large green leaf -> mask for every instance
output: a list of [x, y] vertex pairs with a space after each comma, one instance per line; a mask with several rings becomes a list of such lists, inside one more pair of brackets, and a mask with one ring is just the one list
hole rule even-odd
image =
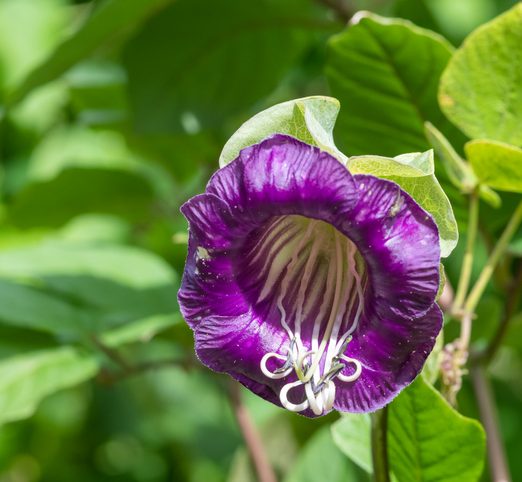
[[57, 78], [78, 62], [93, 53], [101, 46], [123, 34], [127, 34], [141, 22], [149, 16], [163, 7], [172, 0], [107, 0], [98, 8], [79, 30], [57, 47], [50, 56], [30, 73], [24, 81], [12, 94], [10, 98], [11, 103], [18, 102], [31, 91], [37, 87]]
[[[87, 334], [97, 334], [113, 345], [150, 338], [153, 334], [179, 321], [179, 311], [176, 299], [178, 280], [176, 274], [164, 261], [152, 254], [135, 248], [116, 246], [50, 242], [34, 246], [0, 252], [0, 279], [0, 297], [2, 304], [0, 319], [12, 325], [23, 326], [52, 332], [59, 335], [75, 335], [78, 339]], [[34, 284], [40, 288], [38, 292], [27, 286], [12, 285], [13, 279]]]
[[326, 66], [326, 73], [333, 95], [340, 100], [342, 108], [336, 127], [336, 138], [342, 150], [349, 155], [368, 154], [368, 153], [392, 156], [405, 152], [424, 150], [429, 147], [424, 134], [424, 123], [427, 119], [447, 133], [449, 125], [438, 108], [436, 95], [439, 78], [452, 53], [452, 48], [443, 38], [432, 32], [417, 27], [405, 20], [387, 19], [365, 12], [360, 12], [345, 31], [331, 38], [329, 42], [329, 53]]
[[191, 125], [190, 130], [202, 126], [218, 127], [231, 115], [249, 107], [273, 90], [309, 44], [312, 31], [318, 26], [324, 29], [324, 23], [310, 12], [308, 1], [296, 0], [259, 0], [255, 7], [242, 0], [180, 0], [147, 23], [143, 29], [127, 46], [124, 57], [129, 79], [129, 92], [135, 127], [141, 132], [179, 132]]
[[335, 98], [320, 96], [314, 96], [281, 103], [259, 113], [243, 124], [231, 137], [226, 143], [220, 156], [219, 163], [221, 168], [235, 159], [241, 150], [246, 147], [257, 143], [275, 133], [280, 133], [290, 135], [306, 143], [317, 146], [329, 152], [341, 161], [346, 161], [346, 157], [336, 148], [333, 139], [333, 129], [339, 110], [339, 103]]
[[487, 138], [513, 144], [518, 146], [522, 145], [522, 88], [522, 28], [522, 3], [519, 3], [509, 11], [479, 28], [468, 37], [460, 49], [456, 51], [441, 79], [439, 98], [441, 107], [450, 120], [471, 138]]
[[52, 333], [58, 333], [63, 336], [76, 336], [80, 333], [88, 330], [90, 321], [86, 314], [71, 304], [30, 287], [0, 279], [0, 323], [11, 325], [31, 328]]
[[348, 168], [354, 174], [359, 173], [370, 174], [396, 182], [407, 192], [427, 211], [432, 215], [439, 229], [441, 252], [442, 257], [447, 257], [458, 243], [458, 229], [451, 205], [434, 174], [433, 151], [422, 153], [406, 154], [392, 158], [388, 158], [377, 156], [358, 156], [350, 158], [348, 162]]
[[360, 467], [368, 473], [372, 473], [372, 461], [370, 432], [371, 428], [370, 414], [355, 414], [347, 413], [342, 415], [341, 419], [332, 425], [331, 429], [334, 441], [341, 451]]
[[285, 482], [316, 482], [320, 480], [331, 482], [351, 482], [356, 480], [356, 477], [351, 466], [342, 453], [336, 446], [333, 441], [329, 427], [323, 427], [313, 435], [302, 450], [293, 467], [289, 475], [285, 478]]
[[[477, 421], [464, 417], [448, 405], [439, 393], [420, 376], [388, 406], [388, 452], [390, 467], [394, 477], [401, 482], [478, 482], [484, 464], [485, 446], [485, 432]], [[340, 449], [352, 460], [368, 472], [372, 473], [370, 431], [370, 420], [368, 415], [346, 414], [332, 426], [334, 440]]]
[[98, 369], [97, 361], [93, 356], [83, 353], [71, 347], [64, 347], [27, 353], [9, 358], [1, 359], [0, 364], [0, 424], [28, 417], [32, 414], [43, 398], [61, 389], [81, 383], [95, 375]]
[[96, 168], [88, 168], [73, 167], [62, 170], [56, 177], [49, 180], [31, 183], [16, 196], [8, 211], [10, 219], [15, 225], [22, 227], [47, 226], [60, 226], [75, 216], [85, 213], [104, 213], [115, 214], [131, 220], [144, 220], [149, 215], [154, 195], [151, 185], [144, 176], [127, 170]]
[[465, 148], [466, 154], [477, 176], [481, 182], [495, 189], [512, 192], [522, 192], [522, 149], [508, 144], [487, 140], [475, 140], [466, 144]]
[[69, 13], [64, 7], [62, 0], [2, 0], [0, 4], [0, 92], [7, 88], [11, 88], [25, 76], [31, 69], [45, 58], [61, 39], [61, 33], [70, 19]]
[[56, 176], [64, 169], [73, 167], [119, 169], [135, 172], [139, 171], [139, 163], [135, 154], [128, 148], [122, 135], [110, 130], [96, 130], [74, 125], [75, 126], [60, 126], [48, 132], [38, 145], [33, 150], [29, 159], [27, 172], [28, 182], [49, 180]]
[[398, 398], [390, 405], [388, 421], [388, 437], [389, 455], [391, 467], [398, 480], [402, 482], [474, 482], [478, 481], [484, 466], [485, 446], [485, 434], [479, 423], [463, 416], [449, 406], [436, 390], [419, 377], [408, 389], [404, 390]]

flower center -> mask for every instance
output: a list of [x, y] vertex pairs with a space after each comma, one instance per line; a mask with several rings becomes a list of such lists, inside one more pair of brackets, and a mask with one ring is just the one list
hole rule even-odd
[[[270, 379], [292, 379], [281, 388], [279, 395], [282, 405], [292, 411], [299, 412], [310, 409], [318, 416], [332, 408], [335, 398], [335, 379], [348, 383], [358, 380], [362, 370], [361, 362], [344, 354], [357, 327], [364, 308], [364, 295], [367, 284], [367, 273], [364, 262], [354, 243], [330, 225], [322, 221], [296, 216], [283, 216], [271, 221], [252, 249], [246, 262], [250, 264], [258, 262], [259, 276], [264, 282], [257, 301], [271, 300], [269, 312], [277, 319], [286, 332], [289, 340], [283, 353], [269, 352], [264, 355], [260, 363], [261, 372]], [[299, 386], [303, 400], [295, 404], [289, 400], [290, 393]]]

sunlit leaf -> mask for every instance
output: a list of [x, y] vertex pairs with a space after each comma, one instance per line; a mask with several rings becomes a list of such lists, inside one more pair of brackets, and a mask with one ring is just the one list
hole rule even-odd
[[522, 4], [518, 3], [515, 7], [488, 23], [480, 27], [467, 38], [461, 48], [456, 51], [441, 79], [439, 98], [441, 107], [450, 120], [471, 138], [486, 138], [504, 142], [518, 146], [522, 145], [522, 131], [519, 127], [522, 123], [522, 70]]
[[477, 176], [481, 182], [495, 189], [511, 192], [522, 193], [522, 149], [504, 143], [487, 140], [475, 140], [466, 144], [465, 149], [466, 153]]
[[[107, 344], [116, 345], [137, 340], [147, 340], [159, 331], [171, 326], [180, 320], [176, 296], [178, 281], [176, 274], [164, 261], [152, 254], [135, 248], [115, 246], [49, 242], [34, 246], [0, 252], [0, 277], [4, 279], [0, 284], [0, 297], [3, 301], [0, 310], [0, 318], [13, 325], [29, 327], [51, 332], [62, 336], [67, 335], [79, 338], [88, 334], [96, 334], [107, 339]], [[38, 286], [39, 292], [32, 288], [13, 284], [13, 280], [18, 280]]]
[[5, 358], [0, 361], [0, 424], [30, 416], [43, 398], [57, 391], [83, 382], [94, 376], [98, 369], [98, 365], [95, 358], [71, 347], [64, 347], [27, 353], [9, 358]]
[[13, 87], [21, 78], [44, 58], [61, 39], [63, 29], [67, 24], [69, 17], [68, 13], [63, 7], [63, 0], [2, 0], [0, 6], [0, 91], [5, 87]]
[[33, 89], [57, 78], [78, 62], [91, 54], [108, 41], [118, 35], [127, 34], [143, 20], [173, 0], [107, 0], [93, 13], [79, 30], [57, 47], [53, 53], [30, 73], [16, 90], [11, 94], [10, 103], [18, 102]]
[[322, 96], [314, 96], [290, 101], [276, 105], [255, 115], [241, 126], [226, 143], [220, 156], [219, 165], [223, 167], [237, 157], [239, 151], [246, 147], [257, 143], [269, 136], [276, 133], [280, 133], [290, 135], [306, 143], [317, 146], [329, 152], [341, 161], [345, 161], [346, 157], [335, 147], [332, 131], [340, 108], [339, 103], [336, 99]]
[[30, 287], [4, 280], [0, 280], [0, 322], [9, 325], [26, 327], [66, 336], [75, 336], [88, 330], [89, 317], [83, 312], [69, 303]]
[[22, 227], [49, 226], [60, 226], [75, 216], [86, 213], [104, 213], [118, 215], [131, 220], [144, 220], [150, 212], [152, 202], [154, 198], [152, 187], [146, 178], [140, 174], [125, 170], [94, 168], [78, 168], [66, 168], [51, 180], [31, 183], [16, 196], [9, 210], [9, 216], [13, 224]]

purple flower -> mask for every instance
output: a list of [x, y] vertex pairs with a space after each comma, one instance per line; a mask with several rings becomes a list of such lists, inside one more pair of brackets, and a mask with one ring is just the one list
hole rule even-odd
[[439, 281], [440, 253], [438, 231], [433, 219], [395, 183], [367, 175], [352, 175], [341, 163], [326, 152], [285, 135], [276, 135], [242, 151], [237, 159], [217, 172], [208, 183], [205, 193], [192, 198], [181, 208], [190, 225], [189, 251], [179, 298], [182, 313], [195, 334], [196, 352], [201, 361], [213, 370], [228, 373], [258, 395], [274, 403], [307, 416], [322, 415], [334, 408], [341, 411], [360, 412], [373, 411], [385, 405], [417, 376], [433, 346], [442, 324], [442, 315], [435, 302]]

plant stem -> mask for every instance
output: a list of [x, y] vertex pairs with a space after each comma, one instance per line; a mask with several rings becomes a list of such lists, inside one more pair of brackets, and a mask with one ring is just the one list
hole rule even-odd
[[465, 253], [463, 259], [461, 271], [457, 289], [455, 296], [453, 310], [454, 313], [460, 312], [468, 291], [472, 272], [473, 262], [473, 256], [478, 226], [479, 214], [479, 197], [476, 191], [473, 191], [470, 196], [469, 213], [468, 228]]
[[385, 407], [371, 415], [371, 441], [373, 466], [374, 482], [390, 482], [389, 471], [387, 447], [387, 433], [388, 407]]
[[504, 451], [503, 445], [498, 427], [494, 398], [488, 381], [484, 373], [484, 369], [481, 365], [473, 368], [471, 372], [473, 385], [482, 421], [484, 425], [487, 437], [487, 449], [492, 482], [511, 482], [511, 478]]
[[232, 380], [229, 391], [232, 408], [245, 442], [256, 472], [259, 482], [278, 482], [272, 467], [269, 462], [262, 440], [246, 408], [241, 400], [240, 384]]
[[522, 221], [522, 202], [520, 202], [513, 214], [509, 222], [497, 243], [490, 257], [480, 275], [479, 278], [473, 287], [464, 305], [464, 310], [470, 313], [474, 313], [477, 305], [502, 255], [515, 232]]

